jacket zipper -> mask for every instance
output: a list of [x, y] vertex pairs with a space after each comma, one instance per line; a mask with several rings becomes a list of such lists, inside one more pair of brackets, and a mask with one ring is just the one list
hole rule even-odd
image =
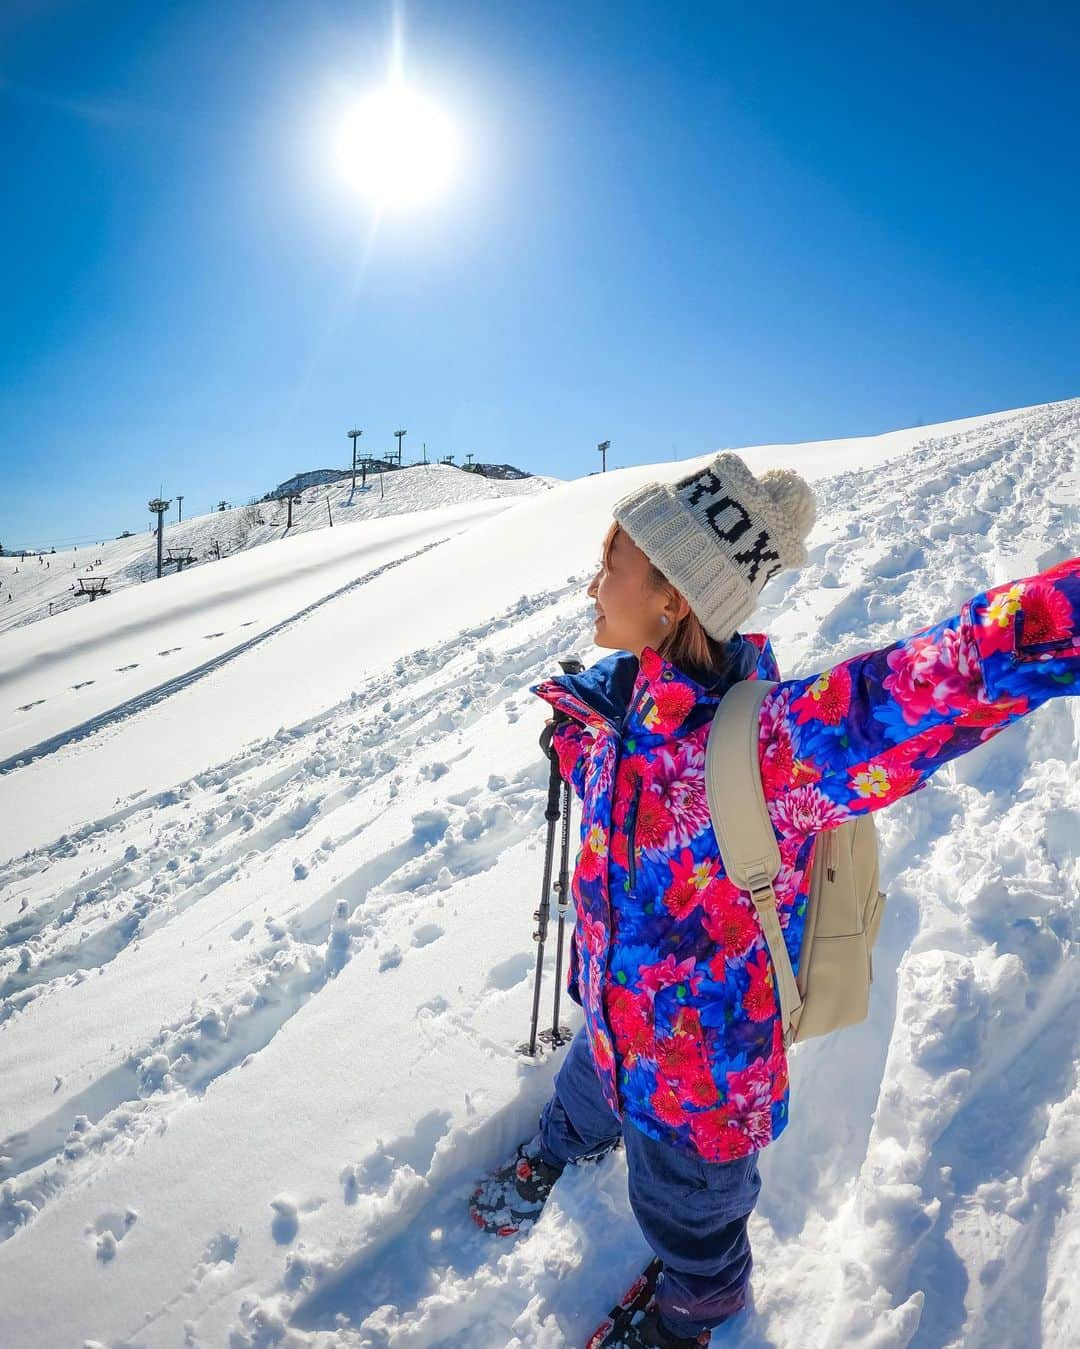
[[637, 793], [632, 804], [628, 819], [627, 836], [627, 853], [628, 861], [627, 868], [629, 885], [632, 892], [635, 888], [636, 882], [635, 849], [635, 838], [638, 809], [640, 798], [641, 788], [639, 784]]

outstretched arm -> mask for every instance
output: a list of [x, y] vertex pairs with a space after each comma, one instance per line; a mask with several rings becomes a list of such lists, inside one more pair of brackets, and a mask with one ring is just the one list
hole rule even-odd
[[766, 798], [774, 824], [783, 834], [807, 836], [888, 804], [922, 787], [936, 769], [985, 741], [1053, 696], [1080, 692], [1080, 558], [1073, 558], [1033, 577], [1004, 584], [968, 600], [959, 613], [876, 652], [854, 657], [814, 677], [780, 682], [763, 700], [759, 726], [759, 755]]

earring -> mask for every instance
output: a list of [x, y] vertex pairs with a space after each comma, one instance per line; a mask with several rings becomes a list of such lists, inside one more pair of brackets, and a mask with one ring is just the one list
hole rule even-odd
[[667, 626], [669, 623], [669, 618], [665, 615], [660, 615], [660, 621], [662, 625]]

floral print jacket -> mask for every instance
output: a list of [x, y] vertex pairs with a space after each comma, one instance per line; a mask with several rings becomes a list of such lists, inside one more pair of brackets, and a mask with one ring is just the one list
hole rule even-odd
[[[750, 898], [726, 878], [708, 812], [704, 775], [706, 741], [716, 705], [737, 678], [780, 679], [767, 637], [736, 634], [728, 645], [729, 672], [704, 684], [646, 646], [639, 661], [629, 652], [614, 653], [578, 675], [561, 675], [532, 686], [531, 691], [569, 716], [553, 737], [562, 774], [582, 800], [581, 845], [573, 876], [576, 921], [569, 966], [569, 994], [582, 1005], [592, 1054], [608, 1105], [648, 1135], [714, 1162], [742, 1157], [771, 1143], [788, 1121], [789, 1087], [771, 959]], [[1080, 692], [1080, 557], [1029, 578], [999, 586], [966, 602], [960, 613], [877, 651], [856, 656], [816, 676], [781, 681], [761, 704], [759, 755], [765, 795], [783, 861], [775, 885], [786, 946], [798, 968], [816, 834], [920, 789], [933, 772], [1056, 695]]]

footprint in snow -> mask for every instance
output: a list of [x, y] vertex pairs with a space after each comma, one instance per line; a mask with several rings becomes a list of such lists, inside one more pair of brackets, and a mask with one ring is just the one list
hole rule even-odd
[[436, 924], [423, 924], [415, 929], [412, 936], [412, 946], [419, 948], [432, 944], [444, 934], [444, 929]]
[[225, 1266], [232, 1264], [236, 1260], [239, 1244], [239, 1237], [225, 1232], [218, 1232], [210, 1240], [205, 1247], [201, 1258], [195, 1267], [194, 1276], [196, 1281], [200, 1281], [212, 1272], [219, 1271]]
[[42, 704], [46, 699], [39, 699], [19, 707], [18, 710], [22, 711], [26, 711], [30, 710], [34, 707]]
[[133, 1209], [128, 1208], [123, 1215], [115, 1212], [107, 1212], [100, 1215], [93, 1224], [85, 1229], [88, 1234], [92, 1233], [94, 1237], [95, 1252], [98, 1259], [104, 1263], [111, 1261], [116, 1255], [119, 1245], [138, 1218], [138, 1213]]
[[282, 1245], [289, 1244], [295, 1239], [298, 1231], [298, 1208], [295, 1202], [285, 1195], [280, 1195], [271, 1201], [271, 1207], [276, 1215], [272, 1221], [271, 1232], [275, 1242]]
[[379, 963], [379, 972], [385, 972], [391, 969], [397, 968], [402, 962], [403, 957], [400, 948], [395, 946], [383, 954]]
[[518, 954], [492, 967], [487, 980], [488, 987], [502, 991], [508, 990], [526, 978], [533, 966], [533, 958], [528, 954]]
[[437, 994], [436, 996], [418, 1005], [415, 1013], [418, 1018], [431, 1018], [442, 1015], [449, 1010], [449, 1002], [443, 997]]

